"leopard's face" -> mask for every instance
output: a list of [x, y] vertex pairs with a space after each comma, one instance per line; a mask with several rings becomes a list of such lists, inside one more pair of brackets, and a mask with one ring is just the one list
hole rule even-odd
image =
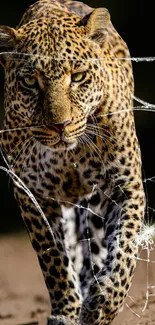
[[102, 60], [100, 60], [101, 53], [101, 49], [99, 45], [88, 38], [84, 26], [78, 26], [79, 19], [75, 16], [64, 16], [53, 20], [51, 24], [43, 19], [37, 21], [31, 22], [17, 30], [17, 36], [20, 41], [17, 47], [17, 53], [7, 59], [5, 78], [5, 97], [6, 115], [3, 128], [20, 129], [9, 134], [5, 134], [5, 140], [9, 151], [17, 144], [19, 135], [23, 142], [28, 139], [34, 139], [41, 144], [49, 147], [53, 150], [63, 150], [75, 148], [87, 135], [87, 125], [90, 124], [106, 93], [106, 76], [103, 67]]

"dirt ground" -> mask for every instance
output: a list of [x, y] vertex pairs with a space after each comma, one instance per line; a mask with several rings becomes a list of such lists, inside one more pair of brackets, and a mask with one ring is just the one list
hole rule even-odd
[[[35, 253], [31, 247], [28, 237], [24, 234], [18, 234], [16, 235], [0, 236], [0, 325], [13, 325], [24, 324], [30, 321], [38, 321], [40, 325], [46, 325], [46, 318], [49, 314], [50, 309], [49, 304], [48, 295]], [[113, 323], [113, 325], [155, 325], [155, 265], [153, 262], [139, 261], [133, 285], [125, 304], [124, 309]], [[153, 286], [149, 290], [149, 296], [147, 301], [146, 299], [147, 287], [147, 273], [148, 275], [149, 286]], [[150, 259], [155, 262], [155, 251], [151, 251]], [[142, 251], [141, 258], [146, 259], [146, 254]], [[146, 301], [149, 302], [145, 305]]]

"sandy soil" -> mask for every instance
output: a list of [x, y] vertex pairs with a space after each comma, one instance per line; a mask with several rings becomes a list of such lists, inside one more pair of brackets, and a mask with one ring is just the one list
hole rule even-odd
[[[36, 256], [30, 244], [27, 236], [18, 234], [13, 236], [1, 236], [0, 241], [0, 325], [13, 325], [24, 324], [30, 321], [38, 321], [40, 325], [46, 325], [46, 318], [50, 313], [48, 295]], [[147, 270], [147, 261], [139, 261], [136, 273], [134, 278], [134, 282], [129, 294], [130, 298], [128, 296], [124, 309], [113, 323], [113, 325], [155, 325], [155, 287], [150, 289], [148, 293], [153, 295], [148, 297], [148, 302], [145, 307], [147, 288], [147, 272], [150, 286], [155, 286], [155, 263], [148, 263], [148, 273]], [[155, 250], [151, 254], [150, 259], [155, 261]], [[146, 253], [142, 252], [141, 258], [146, 259]]]

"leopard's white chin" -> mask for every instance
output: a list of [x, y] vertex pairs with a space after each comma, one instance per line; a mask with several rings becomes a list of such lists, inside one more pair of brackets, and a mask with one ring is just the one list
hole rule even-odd
[[54, 152], [58, 151], [62, 151], [71, 150], [75, 149], [78, 143], [76, 140], [74, 142], [70, 143], [64, 141], [60, 141], [54, 145], [50, 147], [51, 151], [55, 151]]

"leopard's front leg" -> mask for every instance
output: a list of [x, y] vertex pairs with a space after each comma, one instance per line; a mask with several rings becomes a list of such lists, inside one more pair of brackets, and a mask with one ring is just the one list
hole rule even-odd
[[61, 209], [57, 202], [50, 200], [51, 201], [45, 200], [44, 202], [38, 201], [40, 206], [50, 225], [49, 230], [39, 211], [29, 197], [20, 188], [16, 188], [16, 196], [19, 202], [23, 219], [26, 225], [33, 247], [37, 254], [39, 261], [50, 296], [51, 304], [51, 312], [54, 317], [58, 318], [62, 317], [62, 324], [72, 324], [72, 320], [76, 322], [80, 311], [81, 301], [81, 295], [77, 279], [69, 254], [69, 252], [65, 245], [63, 228], [61, 220], [62, 220]]
[[120, 191], [113, 191], [113, 194], [109, 198], [109, 205], [104, 219], [105, 241], [108, 254], [103, 267], [93, 280], [89, 287], [88, 294], [83, 303], [81, 315], [81, 325], [109, 325], [118, 313], [123, 304], [125, 298], [130, 287], [136, 264], [136, 259], [138, 248], [136, 242], [136, 237], [140, 230], [143, 222], [145, 203], [145, 198], [142, 183], [137, 177], [137, 180], [130, 182], [124, 182], [124, 186], [120, 186]]

